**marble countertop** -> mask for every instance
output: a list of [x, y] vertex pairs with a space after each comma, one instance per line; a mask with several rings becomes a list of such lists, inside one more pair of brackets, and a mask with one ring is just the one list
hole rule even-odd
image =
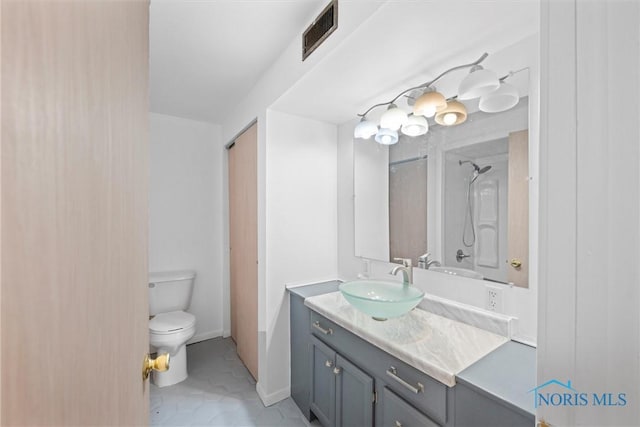
[[406, 315], [399, 318], [377, 321], [357, 310], [346, 301], [340, 292], [334, 292], [321, 295], [305, 298], [305, 305], [363, 339], [450, 387], [456, 385], [456, 375], [509, 340], [505, 337], [419, 309], [415, 309]]

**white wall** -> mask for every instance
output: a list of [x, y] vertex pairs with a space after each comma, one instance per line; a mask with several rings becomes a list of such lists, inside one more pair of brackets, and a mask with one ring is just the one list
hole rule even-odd
[[265, 333], [266, 363], [260, 363], [259, 393], [267, 403], [278, 400], [289, 395], [289, 368], [290, 364], [288, 296], [284, 286], [293, 283], [309, 283], [337, 278], [337, 219], [336, 126], [275, 111], [267, 110], [266, 121], [266, 234]]
[[223, 330], [222, 275], [223, 245], [222, 164], [224, 150], [221, 144], [221, 134], [219, 125], [150, 113], [150, 183], [149, 214], [149, 271], [163, 271], [185, 269], [194, 269], [197, 273], [191, 305], [188, 311], [197, 317], [197, 329], [191, 343], [221, 335]]
[[541, 43], [542, 58], [541, 69], [541, 131], [540, 312], [538, 351], [538, 385], [552, 379], [571, 380], [573, 388], [585, 393], [613, 393], [616, 403], [618, 393], [626, 393], [627, 405], [615, 407], [581, 406], [539, 406], [537, 417], [557, 426], [636, 426], [640, 425], [640, 231], [640, 126], [640, 3], [634, 0], [610, 2], [575, 1], [545, 1], [542, 8]]
[[389, 189], [389, 146], [382, 145], [371, 139], [359, 139], [354, 142], [354, 149], [356, 153], [353, 164], [354, 174], [354, 193], [358, 196], [353, 198], [355, 216], [361, 219], [355, 225], [354, 233], [357, 237], [355, 241], [355, 252], [358, 256], [375, 259], [388, 259], [390, 254], [389, 191], [380, 191], [380, 189]]

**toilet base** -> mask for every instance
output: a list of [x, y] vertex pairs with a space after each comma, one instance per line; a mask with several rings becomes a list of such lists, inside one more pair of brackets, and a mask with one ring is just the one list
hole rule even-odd
[[[164, 372], [153, 371], [152, 380], [155, 385], [159, 387], [164, 387], [176, 384], [183, 381], [188, 377], [186, 351], [186, 345], [182, 345], [176, 353], [175, 355], [171, 354], [170, 357], [169, 369]], [[168, 352], [163, 349], [158, 349], [158, 354], [165, 353]]]

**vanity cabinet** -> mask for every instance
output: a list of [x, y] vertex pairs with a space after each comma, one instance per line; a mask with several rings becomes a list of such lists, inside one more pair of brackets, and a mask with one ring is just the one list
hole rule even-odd
[[398, 427], [438, 427], [438, 425], [412, 406], [399, 397], [385, 386], [382, 390], [382, 399], [381, 399], [383, 419], [381, 426]]
[[[319, 343], [323, 346], [339, 353], [341, 357], [356, 365], [358, 370], [373, 378], [376, 390], [375, 417], [375, 426], [396, 427], [395, 423], [389, 424], [385, 421], [396, 413], [397, 405], [385, 402], [385, 396], [392, 392], [397, 401], [402, 401], [426, 418], [430, 422], [415, 425], [440, 426], [449, 425], [446, 420], [450, 419], [448, 412], [453, 410], [453, 399], [449, 399], [452, 389], [394, 357], [350, 332], [316, 312], [310, 311], [310, 327], [312, 343]], [[410, 423], [405, 425], [414, 425]]]
[[432, 427], [451, 425], [446, 422], [453, 410], [453, 405], [447, 405], [447, 398], [451, 392], [448, 387], [390, 355], [305, 306], [304, 298], [337, 290], [338, 282], [329, 282], [290, 290], [291, 396], [308, 420], [317, 418], [324, 427], [388, 427], [409, 426]]
[[[515, 426], [534, 425], [534, 411], [526, 407], [529, 401], [525, 391], [535, 387], [535, 351], [511, 341], [469, 367], [457, 379], [458, 385], [449, 387], [370, 343], [304, 305], [305, 297], [333, 291], [338, 286], [335, 281], [331, 286], [323, 283], [324, 288], [309, 287], [304, 291], [291, 292], [290, 302], [291, 340], [291, 396], [308, 420], [318, 418], [323, 427], [369, 427], [418, 427]], [[514, 396], [523, 401], [514, 401]]]
[[469, 387], [464, 384], [459, 384], [455, 386], [456, 392], [456, 399], [458, 403], [458, 409], [456, 413], [456, 425], [460, 427], [530, 427], [535, 425], [535, 416], [514, 410], [503, 402], [487, 396], [486, 393], [476, 390], [475, 387]]
[[310, 408], [324, 427], [373, 426], [374, 382], [373, 378], [362, 371], [339, 354], [316, 338], [311, 337], [311, 371]]
[[311, 369], [310, 360], [311, 336], [309, 328], [311, 316], [311, 310], [304, 305], [305, 298], [337, 291], [340, 281], [332, 281], [289, 289], [290, 317], [291, 372], [291, 397], [308, 420], [313, 419], [310, 407], [310, 374]]
[[536, 386], [536, 358], [535, 349], [529, 346], [511, 341], [507, 343], [458, 374], [455, 388], [456, 406], [456, 426], [463, 427], [529, 427], [535, 424], [535, 408], [531, 394], [526, 392]]

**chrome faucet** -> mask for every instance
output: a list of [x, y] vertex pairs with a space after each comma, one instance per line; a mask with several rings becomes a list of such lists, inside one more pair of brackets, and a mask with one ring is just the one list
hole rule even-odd
[[403, 277], [403, 284], [412, 284], [413, 280], [412, 267], [412, 260], [405, 258], [394, 258], [394, 261], [398, 261], [402, 262], [402, 265], [397, 266], [392, 269], [389, 274], [396, 275], [400, 271], [402, 271]]
[[439, 261], [431, 259], [431, 254], [428, 252], [418, 258], [418, 268], [427, 269], [428, 269], [433, 265], [437, 266], [441, 266], [441, 264]]

